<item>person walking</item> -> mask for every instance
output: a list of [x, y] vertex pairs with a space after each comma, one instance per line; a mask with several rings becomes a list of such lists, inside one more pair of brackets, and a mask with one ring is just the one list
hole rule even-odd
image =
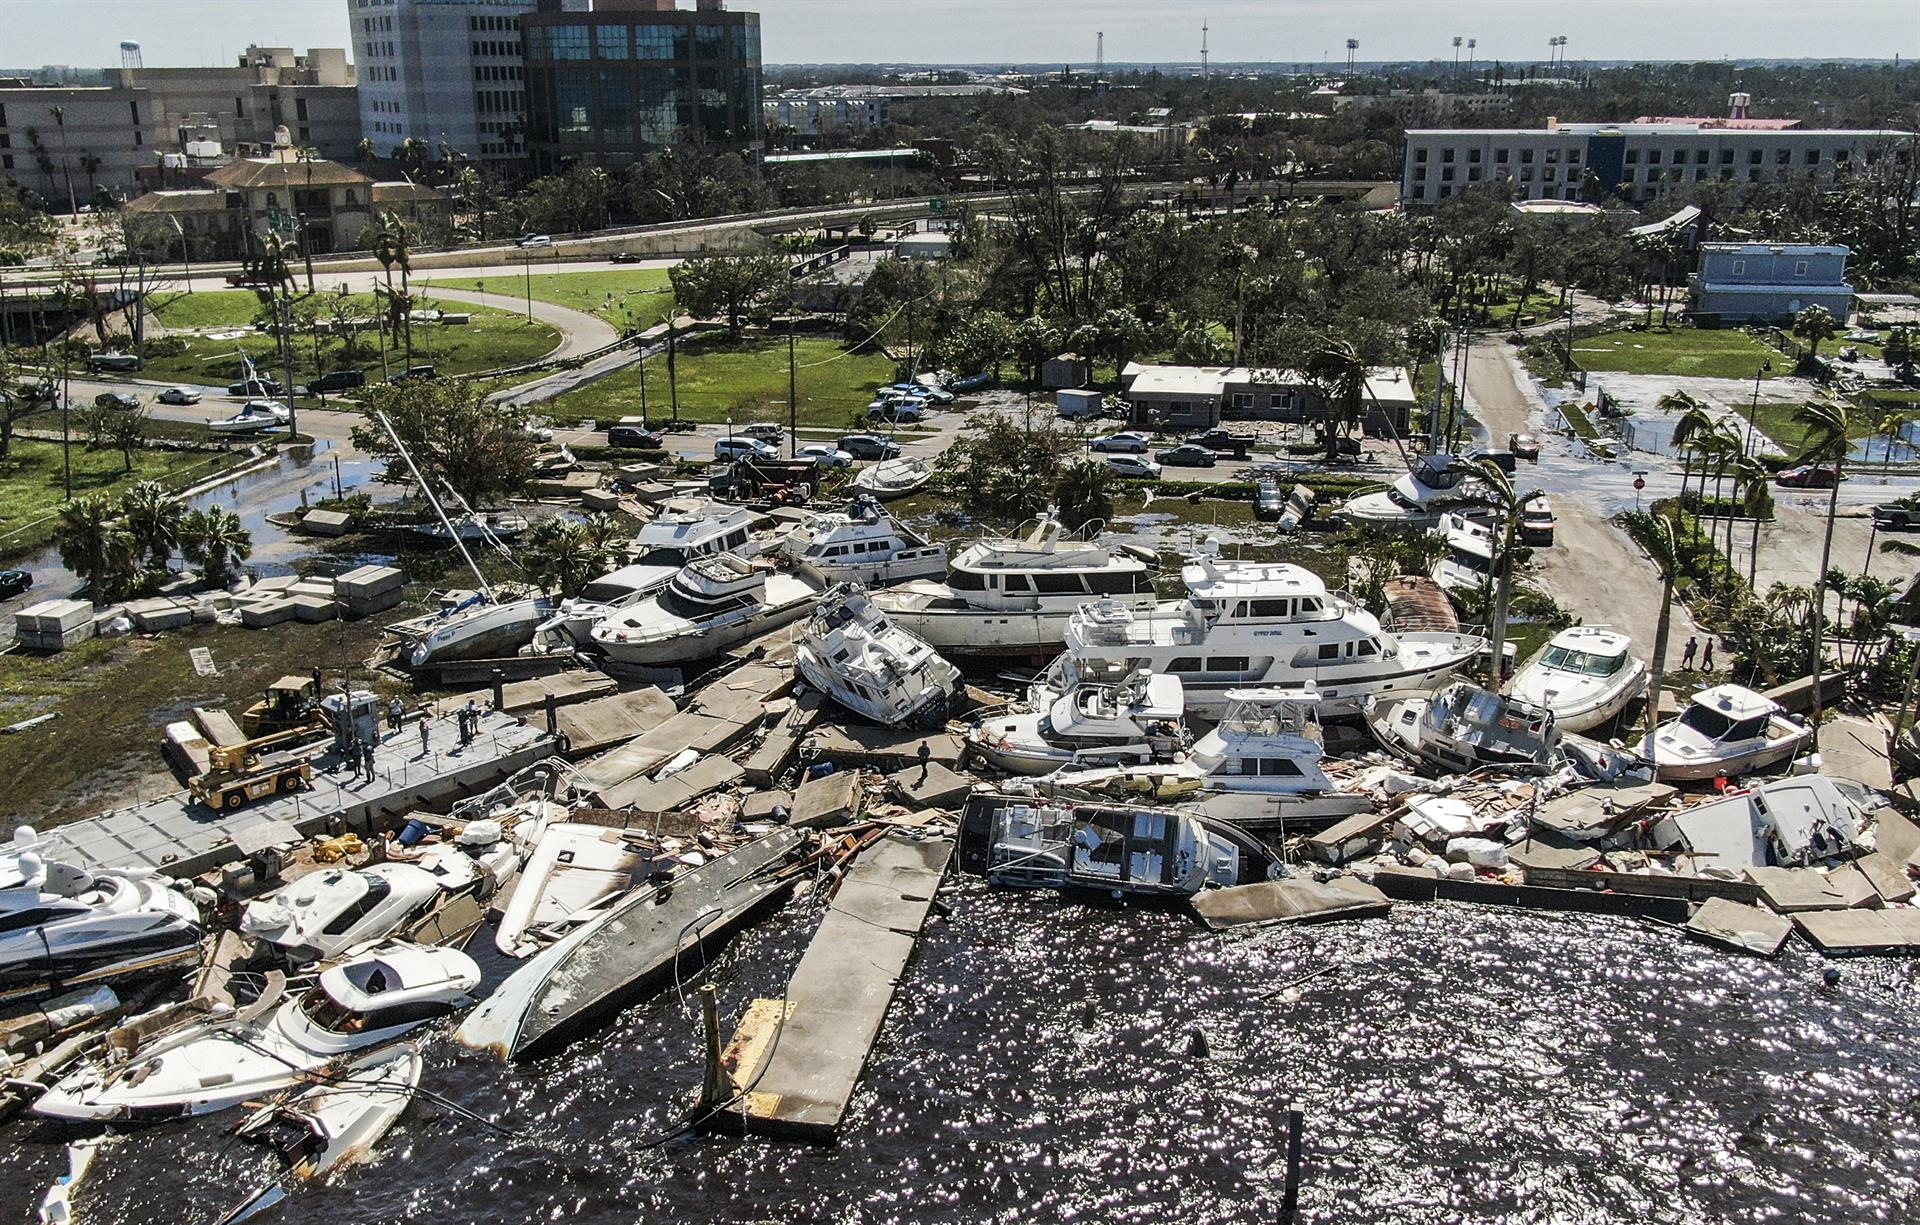
[[369, 740], [362, 744], [362, 758], [365, 776], [368, 782], [375, 778], [375, 751], [373, 741]]
[[1682, 670], [1693, 670], [1699, 645], [1697, 637], [1690, 635], [1685, 644], [1683, 652]]
[[358, 740], [346, 742], [345, 751], [345, 757], [350, 770], [349, 777], [356, 780], [359, 778], [362, 758], [359, 749]]
[[429, 720], [425, 717], [424, 712], [418, 724], [418, 729], [420, 744], [420, 757], [424, 758], [430, 751], [430, 737]]
[[1714, 640], [1710, 635], [1705, 641], [1702, 671], [1709, 672], [1714, 671]]
[[390, 732], [397, 733], [402, 730], [404, 719], [404, 706], [399, 696], [396, 695], [390, 699], [387, 710]]

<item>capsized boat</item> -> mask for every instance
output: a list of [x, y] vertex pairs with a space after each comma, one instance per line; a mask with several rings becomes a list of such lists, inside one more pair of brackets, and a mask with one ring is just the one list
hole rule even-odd
[[[1352, 497], [1333, 513], [1357, 526], [1383, 529], [1424, 530], [1435, 526], [1446, 512], [1477, 504], [1484, 507], [1487, 490], [1482, 479], [1456, 466], [1456, 456], [1440, 453], [1419, 456], [1409, 471], [1385, 488]], [[1493, 514], [1490, 506], [1484, 513]]]
[[721, 936], [792, 886], [793, 876], [781, 872], [802, 844], [803, 834], [790, 828], [780, 829], [678, 874], [665, 883], [644, 885], [598, 905], [591, 919], [529, 960], [464, 1020], [455, 1035], [466, 1046], [494, 1051], [506, 1059], [522, 1059], [555, 1050], [584, 1028], [627, 1003], [684, 957]]
[[916, 457], [899, 457], [877, 462], [858, 471], [851, 480], [855, 489], [872, 495], [883, 502], [908, 496], [925, 486], [936, 473], [932, 460]]
[[1649, 679], [1648, 664], [1632, 655], [1629, 636], [1594, 626], [1576, 626], [1560, 632], [1513, 676], [1507, 691], [1518, 700], [1551, 710], [1557, 727], [1564, 733], [1585, 732], [1613, 721], [1645, 689]]
[[145, 871], [89, 871], [49, 858], [41, 839], [30, 826], [20, 826], [0, 855], [0, 998], [30, 995], [53, 989], [73, 989], [133, 975], [191, 968], [200, 959], [203, 931], [201, 913], [192, 898], [165, 879]]
[[262, 1107], [233, 1130], [238, 1137], [272, 1146], [287, 1165], [282, 1178], [261, 1188], [220, 1219], [219, 1225], [236, 1225], [280, 1203], [289, 1194], [289, 1184], [323, 1181], [347, 1162], [365, 1157], [405, 1111], [417, 1089], [423, 1065], [417, 1045], [402, 1043], [373, 1052], [350, 1064], [323, 1083]]
[[654, 870], [656, 846], [651, 840], [616, 829], [563, 821], [547, 825], [526, 862], [503, 909], [496, 933], [496, 947], [507, 956], [526, 957], [560, 937], [567, 929], [588, 919], [599, 902], [624, 892]]
[[1490, 524], [1456, 513], [1446, 513], [1430, 532], [1441, 541], [1442, 551], [1431, 570], [1431, 577], [1448, 591], [1482, 591], [1489, 587], [1493, 579], [1496, 546], [1494, 530]]
[[618, 664], [672, 666], [710, 658], [799, 618], [816, 602], [821, 592], [817, 583], [726, 553], [696, 559], [678, 571], [663, 590], [597, 623], [591, 631], [594, 646]]
[[961, 867], [1000, 887], [1065, 889], [1116, 898], [1188, 898], [1209, 887], [1228, 887], [1264, 878], [1269, 863], [1256, 852], [1257, 841], [1210, 827], [1194, 815], [1173, 809], [1065, 802], [977, 793], [968, 797], [963, 813], [959, 849]]
[[963, 685], [959, 671], [922, 640], [892, 623], [872, 602], [863, 590], [848, 583], [832, 588], [804, 629], [796, 650], [796, 665], [803, 679], [855, 713], [886, 726], [941, 725]]
[[1790, 760], [1811, 739], [1811, 728], [1789, 716], [1782, 706], [1759, 693], [1739, 685], [1725, 683], [1694, 694], [1681, 714], [1639, 741], [1634, 750], [1654, 767], [1657, 778], [1663, 781], [1700, 781], [1724, 774], [1729, 778], [1760, 771]]
[[1467, 682], [1456, 682], [1433, 694], [1382, 697], [1369, 703], [1367, 725], [1384, 747], [1442, 773], [1464, 773], [1487, 767], [1544, 771], [1553, 764], [1560, 738], [1552, 713], [1543, 707], [1498, 694]]
[[35, 1112], [55, 1118], [90, 1121], [172, 1118], [212, 1113], [305, 1081], [351, 1053], [386, 1044], [422, 1025], [468, 1006], [482, 975], [472, 959], [459, 950], [391, 942], [324, 970], [307, 990], [264, 1017], [244, 1023], [214, 1019], [179, 1030], [138, 1050], [130, 1060], [116, 1064], [90, 1063], [58, 1081], [32, 1105]]
[[390, 525], [393, 530], [411, 533], [441, 544], [449, 544], [457, 540], [466, 543], [509, 542], [524, 534], [531, 524], [526, 516], [512, 510], [472, 514], [449, 525], [438, 521], [426, 521]]
[[1142, 671], [1109, 684], [1088, 683], [1075, 686], [1040, 709], [998, 715], [971, 725], [965, 734], [973, 752], [995, 768], [1020, 775], [1044, 775], [1057, 771], [1168, 761], [1188, 745], [1182, 684], [1177, 677]]
[[216, 433], [239, 434], [259, 432], [279, 428], [290, 423], [290, 413], [284, 405], [264, 400], [254, 400], [246, 403], [234, 414], [225, 418], [206, 420], [208, 431]]
[[939, 575], [948, 568], [946, 546], [932, 543], [910, 528], [895, 521], [871, 496], [856, 496], [846, 512], [820, 511], [807, 512], [781, 544], [782, 555], [795, 567], [818, 578], [824, 583], [848, 582], [868, 586], [883, 586]]
[[239, 930], [281, 950], [294, 963], [322, 961], [352, 947], [394, 935], [448, 899], [460, 895], [490, 896], [496, 877], [460, 844], [437, 845], [415, 861], [390, 861], [359, 868], [334, 867], [310, 873], [269, 896], [253, 900], [242, 911]]

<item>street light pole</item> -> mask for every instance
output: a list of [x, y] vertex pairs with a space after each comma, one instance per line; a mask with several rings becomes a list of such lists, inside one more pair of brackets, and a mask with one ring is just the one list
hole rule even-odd
[[525, 274], [526, 311], [528, 322], [534, 322], [534, 316], [531, 293], [531, 252], [526, 250], [523, 254], [523, 263]]
[[168, 219], [175, 229], [181, 243], [183, 270], [183, 274], [186, 284], [186, 291], [189, 295], [193, 292], [189, 245], [182, 224], [176, 215], [168, 214]]
[[789, 378], [789, 458], [797, 458], [797, 371], [795, 351], [794, 320], [789, 312], [787, 323]]
[[1755, 420], [1757, 413], [1757, 401], [1761, 377], [1772, 370], [1770, 360], [1765, 360], [1757, 370], [1754, 381], [1754, 388], [1747, 419], [1747, 430], [1745, 448], [1748, 455], [1753, 455], [1754, 449]]

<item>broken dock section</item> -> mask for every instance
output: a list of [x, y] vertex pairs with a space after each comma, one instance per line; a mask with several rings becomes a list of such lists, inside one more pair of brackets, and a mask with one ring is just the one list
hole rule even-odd
[[714, 1130], [832, 1142], [955, 848], [953, 838], [895, 829], [861, 854], [843, 882], [791, 980], [786, 998], [755, 1000], [723, 1056], [723, 1068], [739, 1092], [737, 1099], [708, 1122]]

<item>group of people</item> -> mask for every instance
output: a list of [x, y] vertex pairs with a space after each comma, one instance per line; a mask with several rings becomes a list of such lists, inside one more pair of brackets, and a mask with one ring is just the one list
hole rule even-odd
[[[1689, 636], [1683, 648], [1682, 670], [1695, 670], [1697, 657], [1702, 642], [1697, 636]], [[1699, 671], [1710, 672], [1714, 670], [1714, 658], [1715, 642], [1711, 635], [1705, 639], [1704, 654], [1699, 663]]]

